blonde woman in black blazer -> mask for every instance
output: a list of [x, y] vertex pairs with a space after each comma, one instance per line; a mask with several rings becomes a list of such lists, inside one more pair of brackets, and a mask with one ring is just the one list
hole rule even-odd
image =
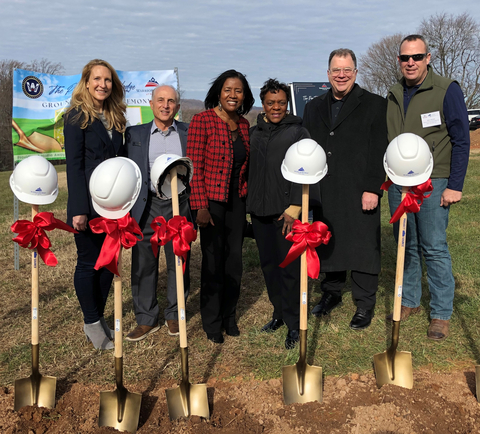
[[123, 87], [116, 72], [110, 64], [102, 60], [96, 59], [89, 62], [83, 69], [81, 78], [73, 92], [70, 105], [66, 112], [64, 130], [67, 171], [68, 198], [67, 209], [67, 223], [79, 232], [75, 236], [77, 251], [77, 264], [74, 276], [74, 285], [84, 318], [84, 331], [88, 341], [92, 342], [95, 348], [104, 350], [113, 348], [113, 334], [104, 320], [104, 310], [113, 277], [112, 273], [105, 268], [94, 270], [94, 266], [100, 252], [105, 235], [92, 234], [87, 221], [98, 216], [93, 209], [88, 186], [91, 175], [96, 167], [105, 160], [123, 154], [123, 134], [126, 124], [124, 94]]

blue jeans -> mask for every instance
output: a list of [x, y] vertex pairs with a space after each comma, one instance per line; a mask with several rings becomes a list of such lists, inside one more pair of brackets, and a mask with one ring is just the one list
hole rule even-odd
[[[421, 283], [422, 273], [422, 254], [425, 261], [431, 298], [430, 303], [431, 311], [429, 316], [433, 319], [449, 320], [452, 314], [455, 284], [452, 271], [451, 258], [448, 248], [446, 237], [446, 230], [448, 225], [449, 207], [440, 207], [441, 196], [447, 185], [448, 180], [444, 178], [432, 179], [433, 191], [430, 197], [425, 199], [419, 213], [407, 213], [407, 227], [405, 260], [403, 284], [402, 305], [412, 308], [419, 307], [422, 293]], [[392, 185], [388, 192], [390, 212], [394, 213], [401, 201], [401, 187], [397, 185]], [[393, 225], [395, 238], [398, 243], [398, 222]]]

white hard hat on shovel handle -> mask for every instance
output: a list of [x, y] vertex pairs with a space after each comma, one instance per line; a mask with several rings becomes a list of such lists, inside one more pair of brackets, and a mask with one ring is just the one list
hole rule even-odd
[[322, 147], [312, 139], [303, 139], [290, 146], [286, 153], [281, 166], [281, 172], [284, 178], [292, 182], [300, 184], [314, 184], [321, 180], [328, 172], [328, 166], [326, 160], [326, 154]]
[[393, 139], [388, 146], [384, 156], [384, 168], [387, 175], [392, 182], [398, 185], [405, 186], [417, 186], [427, 181], [432, 173], [434, 164], [432, 155], [426, 141], [421, 137], [412, 133], [403, 133]]
[[[299, 359], [295, 365], [284, 366], [282, 371], [284, 400], [286, 404], [297, 403], [302, 403], [314, 401], [322, 402], [323, 398], [322, 375], [322, 367], [311, 366], [306, 363], [307, 337], [307, 306], [308, 276], [306, 250], [301, 254], [300, 289], [300, 338]], [[295, 183], [302, 184], [302, 223], [308, 223], [309, 184], [314, 184], [320, 181], [328, 172], [325, 152], [321, 146], [311, 139], [302, 139], [291, 146], [287, 151], [281, 166], [281, 171], [284, 178]]]
[[[112, 427], [120, 431], [136, 432], [139, 420], [142, 394], [128, 391], [123, 384], [123, 320], [122, 283], [120, 274], [122, 269], [122, 248], [120, 244], [117, 267], [120, 275], [115, 274], [114, 279], [115, 356], [115, 375], [116, 389], [112, 391], [100, 391], [100, 405], [98, 423], [100, 427], [105, 426]], [[116, 157], [104, 161], [96, 167], [90, 179], [89, 187], [94, 208], [100, 216], [110, 220], [128, 218], [127, 214], [134, 205], [139, 195], [142, 179], [139, 167], [133, 160], [123, 157]]]
[[18, 163], [10, 177], [10, 187], [17, 198], [22, 202], [34, 205], [44, 205], [53, 203], [56, 199], [58, 195], [58, 180], [57, 173], [53, 165], [42, 156], [34, 155], [25, 159]]
[[123, 157], [117, 157], [106, 160], [96, 167], [90, 179], [89, 187], [93, 205], [96, 212], [103, 217], [111, 219], [118, 219], [124, 217], [134, 205], [139, 195], [141, 186], [142, 178], [140, 170], [138, 166], [133, 160]]

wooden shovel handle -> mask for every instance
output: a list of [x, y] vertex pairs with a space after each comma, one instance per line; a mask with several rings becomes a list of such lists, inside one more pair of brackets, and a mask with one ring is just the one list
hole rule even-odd
[[123, 358], [123, 323], [122, 319], [123, 313], [122, 290], [121, 272], [122, 268], [122, 246], [120, 249], [117, 268], [118, 266], [119, 275], [114, 275], [114, 313], [115, 323], [114, 327], [115, 331], [115, 358]]
[[[175, 256], [176, 285], [177, 293], [177, 301], [178, 315], [180, 338], [180, 348], [187, 348], [186, 316], [184, 290], [184, 282], [182, 258], [178, 256]], [[173, 167], [170, 171], [173, 216], [179, 215], [179, 200], [178, 196], [177, 173], [176, 167]]]
[[[398, 243], [397, 252], [397, 259], [395, 283], [394, 306], [393, 317], [393, 321], [400, 321], [401, 313], [401, 306], [403, 287], [404, 262], [405, 258], [405, 249], [407, 225], [407, 215], [405, 212], [401, 217], [399, 221]], [[410, 187], [403, 186], [401, 200], [403, 201]]]
[[[38, 345], [39, 341], [39, 325], [38, 321], [39, 293], [39, 258], [38, 254], [37, 249], [33, 249], [32, 252], [32, 263], [31, 261], [32, 277], [31, 285], [32, 293], [32, 345]], [[39, 205], [32, 205], [31, 214], [32, 212], [32, 222], [34, 217], [35, 217], [39, 210]]]
[[[300, 330], [307, 330], [307, 319], [308, 311], [307, 313], [308, 301], [308, 285], [307, 262], [306, 251], [301, 254], [300, 284]], [[302, 223], [308, 222], [309, 204], [309, 184], [302, 184]]]

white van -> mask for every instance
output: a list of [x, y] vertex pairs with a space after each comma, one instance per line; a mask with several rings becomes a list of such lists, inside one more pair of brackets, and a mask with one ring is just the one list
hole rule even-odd
[[469, 122], [474, 117], [480, 115], [480, 109], [478, 108], [476, 109], [468, 109], [468, 118]]

